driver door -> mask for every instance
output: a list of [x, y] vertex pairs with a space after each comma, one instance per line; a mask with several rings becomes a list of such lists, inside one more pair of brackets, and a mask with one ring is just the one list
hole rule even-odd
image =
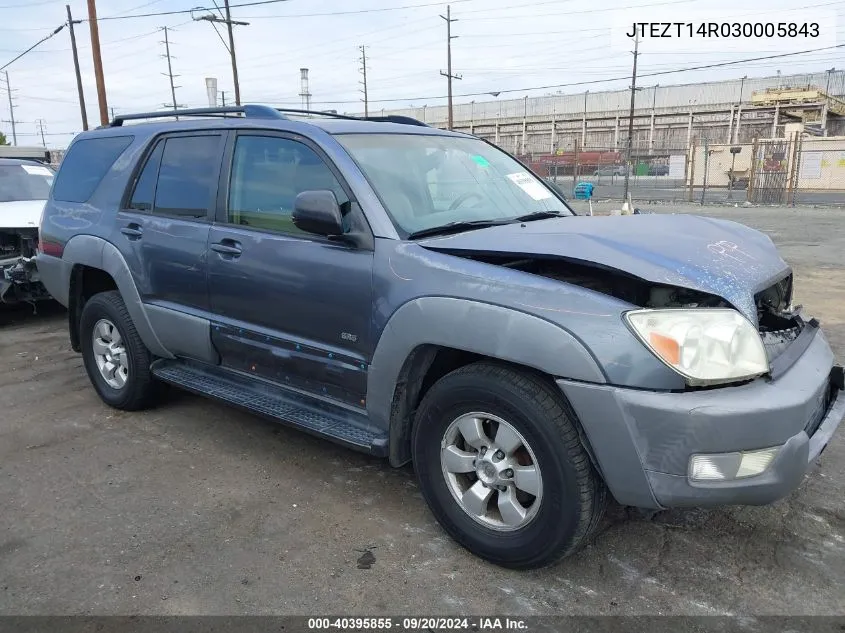
[[227, 151], [223, 190], [209, 238], [209, 291], [211, 308], [215, 321], [211, 336], [225, 366], [320, 396], [360, 407], [366, 395], [366, 367], [372, 351], [371, 333], [373, 252], [303, 232], [292, 223], [291, 214], [296, 194], [307, 190], [331, 189], [347, 213], [354, 213], [350, 193], [337, 171], [317, 146], [301, 138], [279, 133], [246, 131], [235, 134]]

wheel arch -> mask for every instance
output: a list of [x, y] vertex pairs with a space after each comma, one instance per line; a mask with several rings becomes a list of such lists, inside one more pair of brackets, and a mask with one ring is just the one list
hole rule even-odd
[[74, 350], [78, 352], [80, 343], [78, 329], [79, 319], [86, 300], [98, 292], [115, 289], [119, 291], [137, 331], [147, 348], [156, 356], [167, 358], [174, 357], [160, 341], [150, 322], [126, 260], [117, 248], [105, 239], [88, 235], [78, 235], [70, 239], [65, 247], [62, 259], [71, 266], [70, 284], [68, 300], [68, 313], [71, 343]]
[[389, 432], [390, 464], [401, 465], [410, 459], [410, 434], [414, 411], [425, 391], [437, 378], [463, 365], [483, 359], [502, 362], [540, 373], [550, 378], [563, 376], [592, 383], [606, 383], [606, 377], [592, 355], [571, 333], [552, 323], [533, 315], [487, 303], [443, 297], [423, 297], [405, 304], [396, 311], [385, 327], [374, 353], [368, 377], [367, 410], [373, 423]]

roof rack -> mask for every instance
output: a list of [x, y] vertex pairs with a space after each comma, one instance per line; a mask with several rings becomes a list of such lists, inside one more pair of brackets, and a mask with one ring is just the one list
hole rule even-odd
[[249, 118], [260, 118], [287, 119], [279, 111], [271, 107], [262, 105], [245, 105], [241, 106], [215, 107], [160, 111], [119, 115], [113, 118], [108, 127], [121, 127], [125, 121], [159, 118], [168, 118], [182, 116], [213, 117], [234, 114], [242, 114]]
[[426, 123], [410, 117], [395, 115], [372, 117], [357, 117], [330, 112], [287, 108], [274, 108], [270, 106], [249, 104], [241, 106], [215, 107], [173, 110], [118, 115], [113, 118], [107, 127], [121, 127], [125, 121], [176, 117], [180, 116], [197, 117], [224, 117], [228, 115], [242, 115], [248, 118], [271, 119], [288, 119], [283, 113], [317, 116], [347, 120], [386, 122], [429, 127]]

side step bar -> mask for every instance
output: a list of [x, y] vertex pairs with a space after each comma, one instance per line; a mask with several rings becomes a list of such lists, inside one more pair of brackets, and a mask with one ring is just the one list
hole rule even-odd
[[176, 360], [161, 359], [153, 363], [151, 370], [154, 376], [158, 379], [197, 394], [210, 397], [313, 434], [380, 457], [386, 456], [388, 451], [388, 436], [373, 430], [366, 415], [328, 404], [290, 390], [219, 367], [202, 365]]

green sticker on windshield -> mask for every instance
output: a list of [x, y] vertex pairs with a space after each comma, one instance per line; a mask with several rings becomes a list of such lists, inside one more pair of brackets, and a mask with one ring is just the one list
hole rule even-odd
[[490, 165], [489, 161], [480, 155], [472, 155], [472, 160], [477, 164], [482, 167], [489, 167]]

